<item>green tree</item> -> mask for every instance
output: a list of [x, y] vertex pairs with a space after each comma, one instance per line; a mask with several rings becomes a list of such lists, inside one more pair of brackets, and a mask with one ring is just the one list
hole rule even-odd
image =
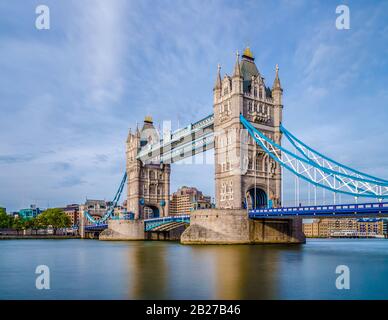
[[46, 229], [47, 227], [44, 220], [40, 219], [40, 215], [39, 215], [33, 219], [33, 224], [32, 229], [35, 230], [35, 234], [37, 234], [39, 229]]
[[37, 234], [39, 229], [43, 229], [44, 227], [42, 223], [38, 215], [38, 217], [35, 217], [26, 221], [25, 224], [26, 229], [29, 229], [35, 231], [36, 236]]
[[47, 219], [46, 215], [41, 214], [37, 216], [36, 219], [35, 224], [36, 222], [36, 228], [41, 229], [47, 229], [49, 225], [49, 223]]
[[0, 207], [0, 228], [7, 228], [11, 227], [12, 223], [12, 216], [8, 215], [5, 210], [5, 209]]
[[39, 217], [42, 224], [43, 225], [52, 227], [54, 232], [54, 235], [56, 235], [58, 229], [63, 228], [70, 227], [71, 225], [71, 219], [66, 215], [62, 209], [58, 208], [50, 208], [43, 212]]
[[16, 218], [13, 220], [12, 227], [12, 228], [16, 230], [17, 232], [18, 235], [20, 231], [25, 229], [26, 225], [26, 221], [24, 219], [20, 218]]

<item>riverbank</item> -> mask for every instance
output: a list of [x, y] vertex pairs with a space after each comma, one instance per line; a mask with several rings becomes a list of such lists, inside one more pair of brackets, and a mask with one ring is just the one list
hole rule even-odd
[[27, 240], [29, 239], [34, 240], [53, 239], [80, 239], [80, 236], [66, 235], [0, 235], [0, 240]]

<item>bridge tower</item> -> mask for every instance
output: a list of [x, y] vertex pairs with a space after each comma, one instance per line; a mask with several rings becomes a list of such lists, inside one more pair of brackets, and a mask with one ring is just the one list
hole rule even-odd
[[232, 76], [226, 75], [221, 78], [219, 65], [214, 90], [214, 99], [213, 103], [214, 113], [215, 155], [215, 185], [216, 207], [222, 209], [258, 208], [269, 206], [279, 206], [281, 197], [281, 169], [274, 160], [268, 157], [265, 153], [244, 130], [239, 118], [241, 114], [256, 127], [280, 145], [281, 141], [280, 124], [282, 120], [282, 94], [277, 65], [274, 83], [272, 89], [266, 86], [264, 78], [260, 73], [255, 63], [255, 59], [249, 47], [244, 50], [241, 60], [238, 52]]
[[142, 129], [136, 128], [135, 134], [129, 131], [126, 146], [126, 157], [127, 185], [127, 211], [135, 214], [135, 219], [140, 219], [156, 217], [169, 216], [170, 174], [170, 165], [157, 163], [144, 163], [136, 158], [141, 148], [146, 148], [147, 146], [159, 141], [158, 131], [154, 128], [152, 118], [147, 116], [144, 121]]

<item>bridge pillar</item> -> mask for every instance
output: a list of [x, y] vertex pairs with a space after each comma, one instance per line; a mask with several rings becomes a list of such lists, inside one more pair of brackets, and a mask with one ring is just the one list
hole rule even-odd
[[305, 238], [302, 228], [302, 222], [301, 218], [278, 219], [265, 219], [257, 220], [249, 219], [246, 210], [226, 209], [208, 209], [195, 211], [191, 216], [190, 226], [182, 233], [181, 240], [181, 244], [258, 244], [281, 243], [296, 244], [305, 242]]
[[99, 236], [99, 240], [145, 240], [144, 220], [139, 219], [135, 220], [108, 220], [108, 229], [101, 232]]
[[152, 117], [145, 117], [143, 128], [140, 131], [137, 127], [135, 134], [129, 132], [126, 147], [127, 192], [127, 211], [134, 213], [136, 219], [153, 218], [149, 215], [169, 216], [170, 173], [170, 165], [157, 163], [142, 163], [137, 157], [139, 151], [148, 145], [159, 141], [159, 136], [153, 125]]
[[259, 189], [265, 192], [267, 201], [266, 205], [279, 206], [281, 197], [281, 170], [278, 164], [263, 151], [244, 130], [239, 118], [241, 113], [249, 121], [277, 143], [281, 143], [280, 125], [282, 114], [282, 92], [277, 68], [272, 92], [265, 84], [264, 80], [257, 68], [252, 54], [248, 47], [244, 52], [241, 62], [238, 53], [232, 77], [227, 75], [221, 80], [219, 67], [214, 90], [213, 105], [214, 115], [215, 155], [215, 189], [216, 207], [226, 209], [241, 209], [249, 205], [254, 208], [258, 201], [251, 198], [255, 192], [250, 194], [250, 190]]
[[82, 239], [85, 238], [85, 221], [84, 210], [81, 209], [80, 211], [79, 224], [79, 232], [80, 236]]

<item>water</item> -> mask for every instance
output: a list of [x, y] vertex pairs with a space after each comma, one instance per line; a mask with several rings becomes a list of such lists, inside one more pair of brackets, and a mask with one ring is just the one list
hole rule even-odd
[[[199, 246], [186, 246], [171, 242], [105, 242], [93, 240], [0, 240], [0, 299], [388, 299], [388, 240], [324, 240], [308, 240], [305, 245]], [[35, 285], [35, 267], [42, 264], [49, 266], [51, 278], [51, 290], [36, 290]], [[335, 270], [337, 265], [347, 265], [350, 269], [350, 290], [338, 290], [335, 286]]]

